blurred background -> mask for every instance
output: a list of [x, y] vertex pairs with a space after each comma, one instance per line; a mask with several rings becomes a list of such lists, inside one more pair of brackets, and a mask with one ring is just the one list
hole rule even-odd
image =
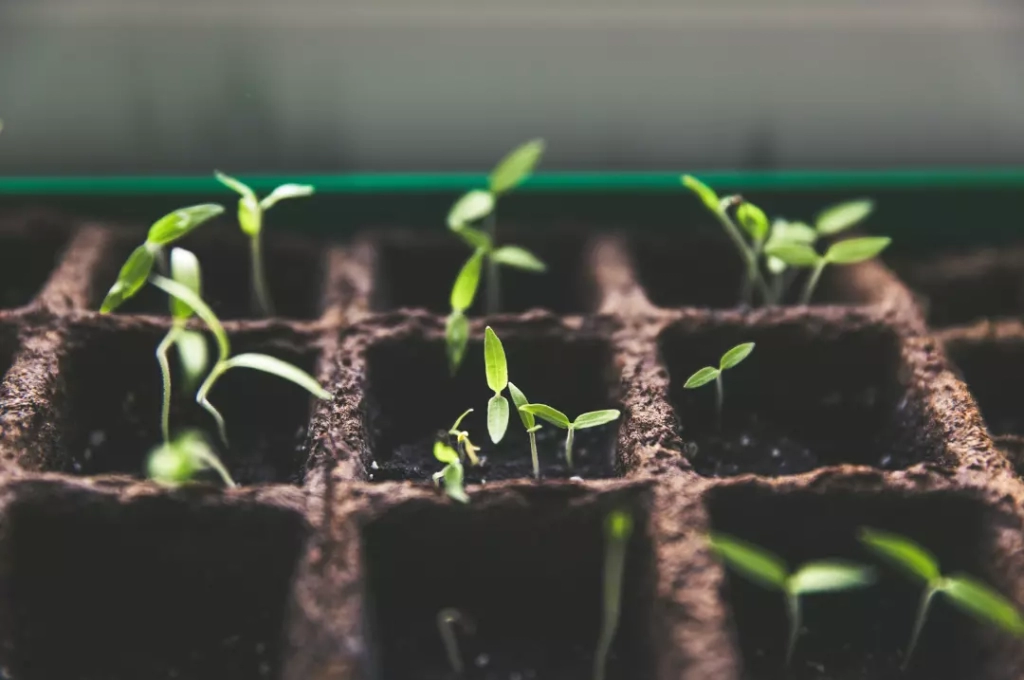
[[707, 168], [758, 169], [995, 166], [1024, 165], [1024, 4], [1018, 0], [774, 0], [518, 0], [167, 0], [0, 0], [0, 175], [208, 173], [214, 166], [233, 172], [337, 172], [423, 170], [486, 170], [509, 148], [530, 137], [543, 136], [550, 142], [544, 168], [590, 170]]

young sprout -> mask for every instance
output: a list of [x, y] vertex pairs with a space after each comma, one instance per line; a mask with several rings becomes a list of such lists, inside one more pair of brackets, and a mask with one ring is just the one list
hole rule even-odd
[[464, 671], [464, 665], [460, 652], [454, 628], [456, 624], [460, 625], [465, 633], [472, 634], [476, 630], [471, 620], [455, 608], [446, 608], [439, 611], [437, 615], [437, 624], [445, 651], [453, 671], [457, 675], [462, 675]]
[[[772, 250], [783, 244], [790, 243], [809, 245], [815, 244], [819, 234], [810, 226], [801, 222], [792, 222], [778, 217], [772, 224], [771, 231], [764, 248], [765, 252]], [[792, 282], [794, 270], [788, 267], [786, 263], [776, 257], [765, 254], [765, 265], [770, 275], [768, 303], [773, 305], [780, 304], [784, 301], [785, 294]]]
[[605, 521], [605, 557], [603, 579], [603, 609], [601, 629], [595, 656], [593, 674], [594, 680], [604, 680], [606, 672], [607, 658], [614, 640], [619, 621], [622, 595], [622, 586], [627, 548], [633, 529], [634, 520], [630, 513], [620, 509], [609, 513]]
[[812, 245], [793, 242], [782, 242], [765, 249], [768, 255], [782, 261], [789, 266], [811, 268], [812, 272], [808, 278], [800, 300], [800, 304], [809, 304], [815, 288], [826, 266], [830, 264], [842, 265], [855, 264], [871, 259], [883, 251], [892, 242], [890, 237], [860, 237], [836, 242], [829, 247], [824, 255], [819, 255]]
[[212, 469], [217, 473], [228, 487], [236, 487], [236, 484], [202, 433], [194, 430], [188, 430], [178, 435], [174, 440], [165, 442], [155, 447], [150, 454], [147, 466], [149, 477], [158, 483], [168, 486], [177, 486], [191, 481], [196, 474], [207, 469]]
[[580, 415], [572, 422], [564, 413], [544, 404], [527, 404], [518, 408], [520, 411], [524, 411], [567, 431], [565, 450], [566, 463], [569, 468], [573, 468], [572, 453], [575, 431], [600, 426], [617, 420], [620, 415], [620, 410], [610, 409], [587, 412]]
[[535, 419], [533, 414], [523, 409], [529, 403], [524, 393], [517, 387], [509, 381], [508, 385], [511, 397], [530, 440], [531, 454], [532, 462], [535, 478], [540, 480], [540, 473], [539, 460], [536, 439], [536, 433], [540, 428]]
[[100, 313], [108, 313], [113, 311], [136, 294], [145, 284], [154, 266], [162, 257], [164, 247], [180, 239], [204, 223], [223, 212], [223, 207], [215, 204], [201, 204], [174, 211], [157, 220], [149, 229], [146, 241], [133, 251], [121, 269], [115, 282], [101, 304]]
[[264, 316], [273, 316], [272, 298], [266, 281], [262, 251], [262, 230], [264, 213], [280, 201], [285, 199], [310, 196], [315, 192], [312, 185], [286, 184], [279, 186], [261, 200], [258, 200], [253, 190], [241, 181], [217, 171], [215, 175], [220, 182], [240, 195], [238, 207], [238, 219], [242, 231], [250, 240], [251, 264], [251, 282], [254, 302]]
[[760, 586], [782, 592], [785, 596], [789, 621], [789, 631], [785, 662], [789, 666], [802, 625], [800, 599], [802, 595], [826, 592], [833, 592], [865, 587], [875, 582], [875, 571], [870, 567], [837, 560], [825, 560], [806, 563], [791, 574], [781, 558], [757, 546], [724, 534], [713, 534], [709, 539], [712, 547], [722, 560], [740, 574]]
[[507, 430], [509, 415], [509, 408], [507, 399], [501, 394], [508, 384], [508, 373], [506, 359], [502, 343], [489, 325], [485, 330], [484, 348], [485, 370], [488, 386], [494, 393], [488, 402], [487, 419], [488, 432], [493, 443], [499, 443]]
[[158, 275], [152, 275], [151, 283], [189, 307], [204, 321], [214, 336], [218, 346], [218, 358], [208, 375], [197, 391], [196, 401], [215, 419], [221, 441], [227, 446], [228, 442], [225, 422], [221, 414], [208, 400], [208, 394], [222, 375], [233, 368], [247, 368], [271, 374], [292, 382], [305, 389], [319, 399], [330, 399], [331, 395], [319, 385], [315, 378], [297, 367], [269, 355], [257, 353], [245, 353], [231, 356], [230, 344], [228, 336], [219, 320], [203, 299], [187, 286]]
[[962, 574], [944, 576], [941, 572], [937, 559], [926, 549], [904, 536], [868, 528], [861, 528], [860, 540], [871, 550], [903, 571], [912, 578], [921, 582], [924, 586], [910, 640], [902, 665], [905, 670], [917, 645], [931, 601], [935, 595], [941, 593], [947, 596], [952, 604], [966, 613], [1018, 636], [1024, 635], [1024, 619], [1014, 606], [993, 589], [973, 578]]
[[473, 412], [472, 407], [460, 415], [447, 433], [456, 438], [456, 446], [460, 456], [464, 455], [470, 459], [472, 465], [479, 465], [479, 460], [477, 454], [478, 449], [470, 440], [468, 431], [462, 431], [458, 429], [462, 421], [469, 413]]
[[723, 411], [724, 395], [722, 376], [723, 371], [734, 367], [748, 357], [755, 347], [755, 343], [749, 342], [735, 346], [721, 356], [718, 368], [708, 366], [697, 371], [689, 377], [684, 385], [684, 389], [692, 389], [700, 387], [712, 381], [716, 382], [716, 411], [720, 425]]
[[431, 475], [435, 485], [443, 481], [446, 493], [452, 499], [462, 503], [469, 503], [469, 498], [464, 489], [464, 471], [459, 454], [456, 450], [442, 442], [435, 442], [433, 452], [436, 459], [446, 465], [442, 470]]
[[446, 321], [446, 344], [450, 370], [453, 376], [461, 364], [469, 340], [469, 323], [465, 313], [472, 305], [478, 289], [483, 260], [486, 256], [486, 249], [478, 248], [465, 263], [457, 277], [450, 296], [451, 312]]
[[[535, 139], [516, 148], [500, 161], [490, 175], [487, 190], [472, 190], [458, 199], [449, 212], [447, 221], [450, 228], [475, 250], [483, 250], [487, 263], [487, 314], [497, 314], [501, 306], [500, 277], [499, 267], [504, 265], [535, 272], [543, 272], [546, 268], [544, 263], [526, 249], [516, 246], [498, 246], [496, 212], [498, 198], [518, 186], [530, 175], [542, 156], [544, 149], [544, 140]], [[482, 230], [470, 225], [486, 219], [486, 229]]]

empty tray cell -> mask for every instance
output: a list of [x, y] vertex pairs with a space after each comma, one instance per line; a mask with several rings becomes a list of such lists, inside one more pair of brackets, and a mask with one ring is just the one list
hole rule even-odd
[[977, 402], [989, 431], [995, 435], [1013, 435], [1024, 436], [1024, 391], [1020, 388], [1024, 379], [1024, 329], [1018, 327], [1018, 332], [1010, 334], [954, 340], [946, 343], [946, 349], [956, 368]]
[[[661, 355], [670, 375], [669, 397], [675, 409], [686, 453], [697, 473], [707, 476], [727, 476], [751, 473], [773, 476], [800, 473], [822, 466], [850, 463], [895, 469], [938, 457], [941, 446], [939, 429], [927, 419], [923, 398], [927, 386], [909, 383], [912, 373], [903, 362], [899, 339], [894, 330], [886, 325], [844, 325], [840, 315], [837, 322], [790, 321], [759, 323], [680, 323], [667, 329], [660, 338]], [[755, 342], [755, 349], [742, 363], [722, 373], [724, 406], [720, 422], [716, 412], [716, 384], [712, 382], [696, 389], [683, 388], [689, 377], [704, 366], [718, 366], [720, 357], [729, 349], [743, 342]]]
[[995, 563], [994, 531], [989, 531], [990, 515], [980, 503], [952, 492], [908, 494], [838, 489], [823, 493], [797, 489], [775, 492], [764, 488], [738, 487], [715, 489], [708, 498], [713, 530], [748, 541], [783, 557], [791, 571], [808, 561], [839, 558], [877, 567], [877, 583], [867, 588], [834, 593], [809, 594], [802, 598], [803, 624], [788, 674], [783, 667], [788, 627], [783, 594], [755, 585], [729, 568], [726, 592], [748, 680], [832, 680], [862, 678], [877, 680], [940, 678], [952, 680], [978, 680], [1017, 677], [1007, 658], [996, 651], [1001, 635], [951, 606], [941, 594], [934, 599], [918, 644], [906, 673], [899, 670], [910, 638], [923, 585], [876, 558], [856, 537], [863, 526], [902, 534], [926, 547], [937, 557], [944, 573], [964, 572], [994, 584], [988, 567]]
[[[555, 494], [540, 502], [491, 504], [470, 510], [445, 503], [415, 503], [394, 508], [365, 526], [363, 535], [370, 630], [368, 636], [379, 680], [447, 680], [454, 677], [439, 636], [438, 612], [453, 608], [474, 625], [472, 635], [458, 629], [458, 642], [467, 680], [502, 678], [550, 678], [582, 680], [591, 678], [602, 610], [603, 525], [607, 504], [570, 502], [570, 498]], [[643, 680], [652, 676], [651, 621], [654, 587], [652, 550], [644, 510], [633, 508], [636, 525], [626, 552], [620, 623], [609, 661], [608, 680]]]
[[[376, 252], [371, 304], [374, 311], [389, 311], [402, 308], [422, 308], [438, 314], [447, 314], [450, 310], [450, 295], [453, 284], [462, 267], [472, 254], [472, 250], [453, 234], [430, 238], [410, 234], [404, 238], [398, 235], [374, 241]], [[508, 238], [509, 242], [527, 248], [547, 265], [547, 270], [541, 273], [526, 271], [503, 265], [499, 271], [501, 298], [500, 312], [517, 313], [536, 308], [544, 309], [560, 314], [582, 313], [594, 310], [598, 302], [595, 282], [586, 267], [585, 240], [581, 235], [543, 238]], [[483, 314], [487, 293], [487, 268], [485, 264], [474, 307], [470, 310], [472, 315]]]
[[[257, 319], [263, 317], [255, 301], [251, 279], [250, 241], [240, 233], [234, 234], [221, 233], [214, 237], [200, 235], [190, 236], [173, 245], [186, 248], [195, 253], [200, 262], [203, 278], [203, 298], [221, 319]], [[312, 321], [320, 316], [324, 265], [322, 246], [308, 240], [264, 235], [263, 252], [265, 271], [276, 317]], [[91, 308], [98, 308], [106, 292], [116, 279], [119, 269], [132, 251], [140, 242], [125, 236], [109, 254], [99, 272], [101, 279], [95, 287], [99, 294], [97, 299], [91, 301]], [[133, 298], [119, 308], [118, 313], [129, 314], [169, 315], [168, 295], [148, 284]]]
[[[13, 361], [13, 357], [18, 348], [18, 332], [17, 325], [4, 321], [0, 323], [0, 381], [5, 376]], [[0, 392], [0, 400], [2, 400], [2, 392]]]
[[[161, 378], [154, 352], [166, 329], [161, 325], [143, 326], [127, 323], [122, 317], [111, 317], [108, 325], [77, 325], [73, 330], [70, 352], [61, 361], [64, 393], [58, 395], [63, 435], [56, 458], [61, 470], [86, 475], [113, 473], [143, 475], [148, 451], [160, 442]], [[256, 370], [236, 368], [222, 375], [208, 397], [225, 418], [230, 447], [218, 442], [214, 419], [194, 402], [195, 387], [187, 390], [180, 373], [176, 352], [171, 350], [173, 400], [170, 421], [172, 433], [189, 427], [202, 429], [217, 446], [222, 460], [238, 483], [286, 482], [301, 483], [304, 468], [306, 431], [313, 397], [295, 384]], [[263, 352], [289, 362], [312, 373], [316, 354], [312, 347], [283, 330], [232, 334], [232, 353]], [[217, 356], [211, 337], [209, 342], [211, 361]]]
[[37, 483], [25, 499], [9, 504], [0, 546], [4, 666], [14, 677], [31, 680], [190, 678], [196, 680], [277, 678], [284, 611], [291, 577], [305, 534], [303, 518], [294, 512], [248, 504], [194, 506], [165, 497], [126, 501], [113, 497], [53, 494]]
[[[466, 480], [472, 483], [533, 476], [529, 439], [507, 392], [511, 411], [506, 435], [497, 447], [489, 441], [486, 423], [487, 402], [493, 394], [486, 382], [481, 339], [471, 340], [462, 367], [454, 378], [449, 373], [443, 339], [418, 336], [378, 342], [369, 349], [367, 360], [368, 396], [364, 404], [364, 417], [372, 442], [370, 473], [374, 481], [407, 479], [426, 480], [443, 466], [433, 456], [433, 445], [468, 407], [475, 410], [461, 423], [485, 460], [480, 466], [466, 466]], [[571, 419], [586, 411], [618, 407], [618, 381], [608, 343], [593, 337], [512, 334], [502, 337], [512, 382], [533, 402], [548, 404], [566, 413]], [[544, 422], [536, 437], [542, 476], [595, 478], [617, 476], [616, 442], [619, 425], [618, 421], [576, 433], [572, 451], [574, 467], [568, 468], [564, 457], [565, 431]]]
[[31, 302], [42, 289], [57, 265], [68, 239], [68, 230], [47, 219], [30, 217], [24, 221], [6, 220], [0, 224], [0, 309], [21, 307]]

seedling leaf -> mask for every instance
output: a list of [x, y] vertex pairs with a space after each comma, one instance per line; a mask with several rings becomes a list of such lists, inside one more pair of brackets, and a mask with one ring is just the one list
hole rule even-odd
[[223, 363], [222, 372], [234, 368], [247, 368], [268, 373], [289, 381], [301, 387], [320, 399], [327, 400], [331, 399], [331, 393], [321, 387], [315, 378], [299, 368], [278, 358], [264, 354], [254, 353], [243, 353], [232, 357]]
[[771, 234], [769, 238], [769, 244], [792, 243], [812, 244], [818, 239], [818, 233], [808, 225], [802, 222], [792, 222], [778, 218], [773, 224]]
[[495, 203], [494, 196], [491, 192], [482, 190], [472, 190], [463, 195], [454, 203], [447, 216], [447, 222], [450, 229], [457, 231], [464, 227], [485, 217], [493, 211]]
[[780, 243], [769, 243], [765, 249], [765, 253], [770, 256], [781, 260], [789, 266], [802, 267], [808, 267], [815, 266], [820, 262], [821, 258], [811, 246], [806, 244], [793, 242], [782, 242]]
[[785, 590], [787, 585], [788, 571], [783, 561], [775, 555], [749, 543], [724, 534], [713, 534], [709, 539], [712, 547], [727, 564], [760, 585], [774, 589]]
[[827, 208], [819, 214], [816, 221], [817, 232], [822, 235], [827, 236], [835, 235], [852, 227], [864, 220], [874, 210], [874, 202], [868, 199], [862, 199], [843, 203]]
[[620, 417], [620, 410], [608, 409], [584, 413], [578, 416], [573, 423], [573, 427], [577, 429], [585, 429], [600, 426], [615, 421]]
[[256, 206], [258, 202], [255, 192], [249, 186], [237, 179], [216, 170], [215, 169], [214, 173], [217, 180], [240, 195], [242, 199], [247, 200]]
[[950, 598], [951, 602], [963, 611], [981, 620], [986, 621], [1016, 635], [1024, 635], [1024, 622], [1019, 611], [1003, 596], [985, 584], [965, 575], [959, 574], [945, 579], [940, 589]]
[[454, 432], [457, 431], [461, 423], [464, 419], [469, 413], [473, 412], [473, 408], [468, 409], [460, 415], [451, 427], [450, 432]]
[[499, 394], [495, 394], [488, 402], [488, 413], [487, 422], [488, 432], [492, 442], [496, 444], [500, 442], [506, 432], [509, 418], [509, 409], [508, 402], [505, 397]]
[[471, 307], [478, 289], [485, 250], [477, 249], [462, 267], [454, 283], [450, 298], [451, 307], [456, 312], [464, 312]]
[[209, 364], [208, 347], [206, 339], [199, 331], [181, 330], [177, 335], [175, 342], [185, 378], [185, 383], [191, 387], [197, 384], [202, 377]]
[[719, 366], [720, 370], [725, 370], [734, 367], [748, 357], [756, 345], [752, 342], [747, 342], [736, 346], [729, 350], [721, 357]]
[[544, 404], [528, 404], [519, 408], [532, 414], [562, 429], [567, 429], [572, 426], [572, 423], [566, 415], [560, 411]]
[[148, 233], [147, 241], [153, 245], [162, 246], [176, 241], [215, 216], [220, 215], [225, 209], [219, 204], [201, 204], [176, 210], [166, 215], [153, 224]]
[[628, 512], [621, 510], [613, 510], [606, 518], [605, 528], [607, 536], [620, 541], [628, 540], [632, 533], [634, 525], [634, 521], [632, 515]]
[[462, 312], [452, 312], [447, 319], [446, 326], [446, 346], [450, 370], [453, 375], [460, 366], [468, 344], [469, 334], [469, 321]]
[[485, 330], [484, 348], [486, 377], [489, 388], [497, 394], [504, 390], [508, 383], [508, 375], [506, 358], [502, 343], [489, 325]]
[[826, 251], [825, 259], [831, 264], [852, 264], [862, 262], [876, 256], [892, 242], [890, 237], [863, 237], [841, 241], [834, 244]]
[[536, 426], [535, 418], [533, 414], [521, 408], [529, 404], [528, 400], [524, 393], [516, 386], [512, 382], [508, 382], [508, 387], [514, 404], [521, 420], [524, 426], [528, 431]]
[[684, 388], [689, 389], [700, 387], [716, 379], [720, 375], [720, 370], [714, 367], [709, 366], [700, 369], [690, 376], [684, 385]]
[[227, 335], [221, 323], [214, 313], [199, 296], [185, 286], [167, 278], [153, 274], [150, 279], [151, 283], [173, 297], [177, 298], [192, 308], [195, 312], [207, 325], [217, 340], [220, 358], [223, 362], [230, 354], [230, 347]]
[[[176, 281], [187, 287], [197, 295], [201, 297], [201, 272], [199, 262], [195, 255], [190, 251], [180, 248], [175, 248], [171, 251], [170, 260], [171, 277]], [[193, 313], [192, 308], [172, 295], [170, 299], [172, 316], [177, 319], [185, 320], [191, 317]]]
[[117, 279], [107, 294], [101, 305], [100, 313], [108, 313], [115, 310], [125, 301], [135, 295], [145, 283], [151, 272], [154, 262], [157, 248], [147, 243], [136, 248], [125, 262], [120, 271]]
[[315, 192], [315, 188], [311, 185], [305, 185], [290, 183], [279, 186], [266, 196], [259, 202], [259, 207], [265, 211], [270, 209], [280, 201], [293, 198], [304, 197], [310, 196]]
[[495, 194], [502, 194], [517, 186], [529, 176], [539, 161], [545, 149], [545, 142], [541, 139], [534, 139], [516, 148], [500, 161], [489, 177], [490, 190]]
[[796, 595], [821, 592], [831, 592], [863, 587], [872, 584], [875, 580], [875, 573], [872, 568], [852, 563], [837, 561], [820, 561], [804, 564], [789, 578], [789, 589]]
[[767, 216], [760, 208], [753, 204], [748, 202], [744, 202], [738, 207], [736, 215], [739, 223], [755, 242], [759, 242], [764, 241], [768, 234], [769, 228], [769, 224]]
[[526, 249], [516, 246], [503, 246], [493, 251], [491, 257], [495, 262], [520, 269], [537, 272], [544, 272], [547, 265]]
[[442, 442], [435, 442], [433, 452], [435, 458], [442, 463], [448, 464], [459, 463], [459, 455], [455, 449]]
[[860, 540], [870, 549], [913, 576], [919, 577], [927, 583], [932, 583], [942, 576], [937, 559], [923, 547], [907, 538], [899, 535], [868, 528], [862, 528], [860, 532]]
[[696, 178], [690, 175], [683, 175], [681, 179], [683, 185], [688, 188], [696, 194], [710, 211], [716, 213], [720, 211], [720, 203], [718, 195], [708, 186]]

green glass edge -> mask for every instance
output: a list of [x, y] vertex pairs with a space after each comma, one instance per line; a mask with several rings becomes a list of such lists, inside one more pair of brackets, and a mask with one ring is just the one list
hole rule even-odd
[[[969, 168], [885, 170], [688, 171], [720, 190], [775, 191], [971, 188], [1024, 188], [1024, 167], [1006, 168]], [[342, 194], [455, 192], [485, 186], [487, 175], [480, 173], [358, 173], [354, 174], [274, 175], [239, 175], [241, 179], [259, 191], [266, 191], [286, 182], [314, 184], [318, 192]], [[72, 195], [87, 196], [220, 193], [224, 188], [211, 176], [0, 177], [0, 195]], [[635, 171], [631, 172], [549, 172], [536, 174], [523, 185], [524, 190], [539, 192], [586, 192], [673, 191], [680, 189], [680, 173]]]

